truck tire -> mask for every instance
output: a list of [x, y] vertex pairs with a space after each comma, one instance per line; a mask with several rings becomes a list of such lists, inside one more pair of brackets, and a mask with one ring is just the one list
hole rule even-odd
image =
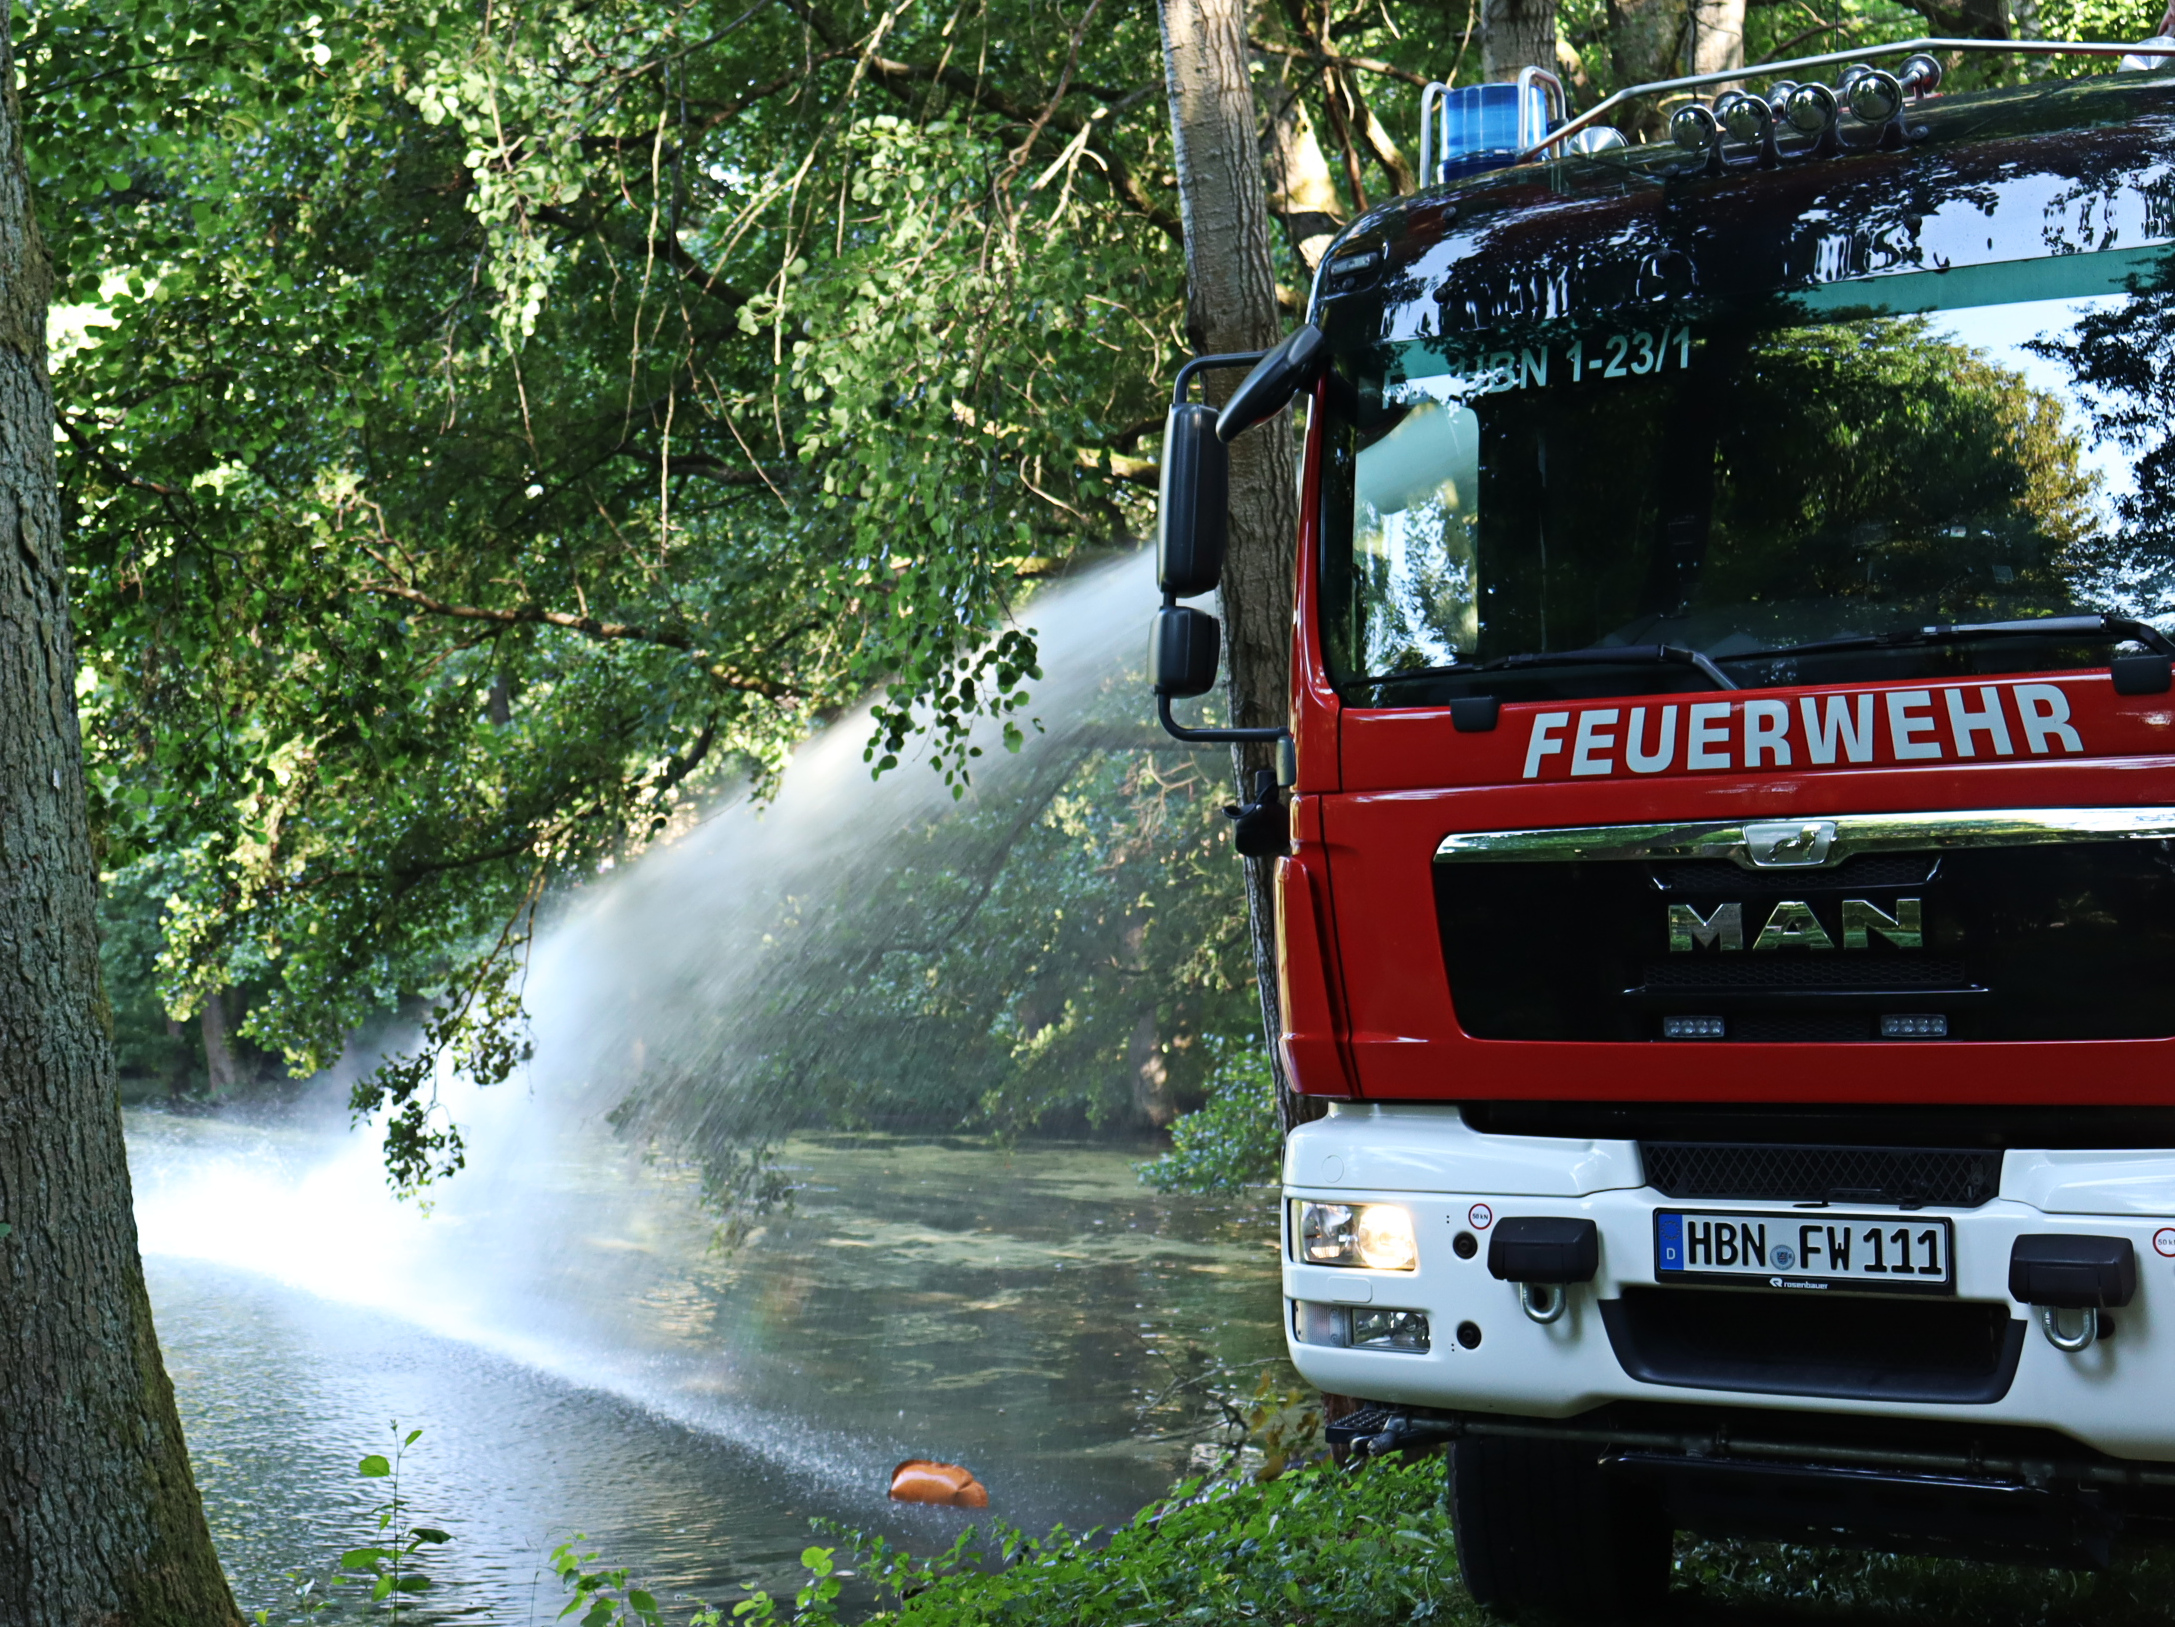
[[1466, 1587], [1479, 1605], [1506, 1614], [1561, 1615], [1585, 1623], [1635, 1618], [1660, 1606], [1668, 1590], [1672, 1535], [1657, 1508], [1640, 1505], [1598, 1467], [1594, 1446], [1548, 1440], [1483, 1437], [1460, 1440], [1452, 1451], [1450, 1474], [1455, 1541]]

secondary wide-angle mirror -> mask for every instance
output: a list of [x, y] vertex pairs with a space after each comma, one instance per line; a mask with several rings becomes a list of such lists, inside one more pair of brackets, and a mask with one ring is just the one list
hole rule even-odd
[[1152, 687], [1159, 696], [1179, 699], [1196, 697], [1208, 693], [1215, 684], [1221, 631], [1215, 617], [1190, 606], [1167, 605], [1158, 611], [1152, 624], [1148, 664]]

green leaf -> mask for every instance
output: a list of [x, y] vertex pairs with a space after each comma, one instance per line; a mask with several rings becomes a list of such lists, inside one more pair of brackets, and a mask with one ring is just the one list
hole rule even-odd
[[411, 1529], [412, 1536], [423, 1543], [442, 1544], [452, 1540], [450, 1534], [440, 1529], [416, 1527]]
[[429, 1577], [413, 1573], [404, 1573], [395, 1584], [399, 1591], [406, 1593], [420, 1593], [428, 1591], [433, 1585]]
[[366, 1478], [387, 1478], [392, 1472], [390, 1461], [382, 1455], [372, 1454], [361, 1459], [358, 1466], [359, 1475]]
[[381, 1562], [389, 1561], [395, 1557], [394, 1550], [380, 1547], [366, 1547], [345, 1551], [338, 1561], [340, 1568], [357, 1570], [372, 1569]]

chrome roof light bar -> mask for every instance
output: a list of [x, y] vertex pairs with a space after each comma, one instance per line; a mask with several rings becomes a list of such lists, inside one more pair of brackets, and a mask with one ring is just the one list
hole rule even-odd
[[[1718, 153], [1724, 135], [1758, 148], [1763, 167], [1774, 160], [1777, 116], [1797, 134], [1813, 137], [1816, 152], [1845, 151], [1834, 130], [1845, 105], [1863, 122], [1881, 126], [1880, 145], [1892, 145], [1902, 138], [1896, 122], [1906, 101], [1929, 93], [1939, 81], [1942, 69], [1930, 52], [2009, 52], [2037, 56], [2073, 55], [2121, 58], [2124, 70], [2147, 70], [2175, 63], [2175, 37], [2157, 36], [2139, 43], [1973, 39], [1925, 37], [1646, 83], [1620, 90], [1521, 148], [1514, 161], [1522, 164], [1551, 151], [1557, 156], [1582, 149], [1576, 138], [1612, 111], [1638, 98], [1738, 84], [1748, 79], [1844, 64], [1848, 67], [1836, 87], [1792, 81], [1770, 87], [1768, 99], [1725, 91], [1709, 107], [1696, 102], [1678, 110], [1671, 122], [1672, 138], [1680, 145]], [[1869, 66], [1865, 58], [1906, 57], [1900, 76]], [[1423, 91], [1424, 112], [1436, 87]]]

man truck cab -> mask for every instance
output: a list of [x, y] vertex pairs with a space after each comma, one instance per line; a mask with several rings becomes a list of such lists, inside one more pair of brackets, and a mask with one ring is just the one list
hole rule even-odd
[[[1926, 41], [1895, 71], [1826, 57], [1735, 74], [1743, 89], [1677, 107], [1668, 143], [1625, 147], [1592, 116], [1567, 124], [1544, 83], [1429, 94], [1432, 185], [1358, 219], [1323, 261], [1304, 328], [1262, 361], [1219, 417], [1224, 439], [1308, 392], [1287, 784], [1248, 809], [1251, 843], [1278, 846], [1284, 1056], [1295, 1091], [1328, 1103], [1285, 1147], [1284, 1317], [1299, 1372], [1351, 1406], [1334, 1431], [1361, 1452], [1449, 1440], [1460, 1557], [1481, 1601], [1609, 1610], [1659, 1596], [1672, 1529], [2091, 1562], [2175, 1515], [2175, 686], [2175, 147], [2175, 42], [2153, 40], [2133, 51], [2122, 73], [1943, 96], [1940, 57], [1984, 42]], [[1180, 406], [1166, 447], [1164, 588], [1150, 660], [1164, 710], [1213, 683], [1214, 622], [1182, 599], [1215, 583], [1223, 468], [1209, 408]]]

